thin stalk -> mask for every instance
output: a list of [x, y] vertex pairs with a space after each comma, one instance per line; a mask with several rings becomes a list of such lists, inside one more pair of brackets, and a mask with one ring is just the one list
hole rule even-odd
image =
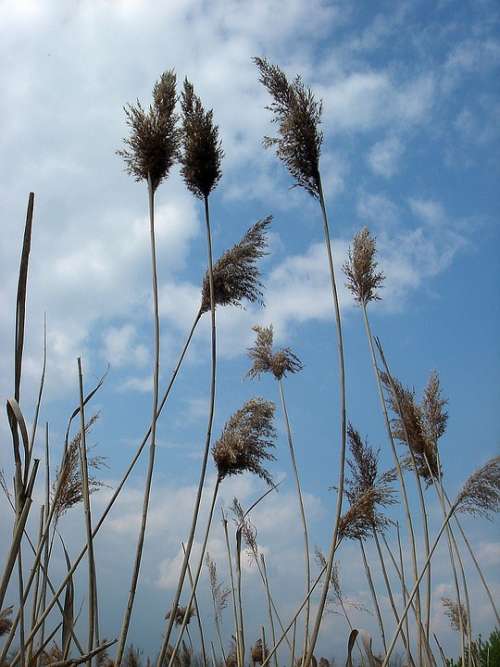
[[[40, 594], [40, 574], [41, 568], [38, 568], [36, 576], [35, 585], [32, 602], [31, 625], [32, 628], [36, 622], [37, 610]], [[45, 512], [45, 507], [43, 504], [40, 509], [39, 531], [38, 536], [38, 546], [40, 545], [43, 533], [44, 518]], [[33, 653], [33, 642], [31, 642], [28, 648], [28, 665], [32, 665]]]
[[143, 502], [142, 516], [128, 601], [122, 624], [115, 660], [116, 667], [120, 666], [125, 648], [137, 586], [142, 556], [148, 513], [156, 448], [156, 430], [158, 407], [158, 393], [160, 358], [160, 330], [156, 252], [155, 230], [154, 191], [151, 176], [148, 172], [148, 190], [151, 252], [152, 284], [154, 315], [154, 358], [151, 433], [149, 452], [149, 460]]
[[[45, 504], [45, 519], [48, 520], [50, 504], [50, 463], [49, 440], [49, 426], [47, 421], [45, 427]], [[42, 585], [41, 606], [42, 613], [45, 608], [47, 597], [47, 586], [49, 567], [49, 547], [48, 540], [45, 540], [44, 564], [43, 568], [44, 572], [44, 577]], [[45, 622], [41, 625], [39, 647], [44, 646], [45, 626]], [[60, 607], [61, 611], [62, 613], [62, 607]]]
[[242, 665], [244, 665], [245, 655], [244, 625], [243, 616], [242, 591], [241, 549], [241, 531], [236, 531], [236, 567], [237, 589], [238, 608], [239, 618], [239, 625], [240, 631], [239, 638], [240, 642], [239, 649], [240, 657], [242, 661]]
[[157, 663], [157, 667], [161, 667], [164, 660], [174, 621], [174, 614], [180, 598], [193, 543], [206, 474], [215, 409], [216, 387], [216, 367], [217, 353], [215, 300], [213, 270], [213, 258], [208, 196], [204, 197], [204, 205], [207, 239], [208, 268], [210, 299], [211, 325], [211, 377], [210, 390], [209, 413], [203, 458], [198, 487], [189, 535], [177, 588], [172, 605], [172, 613], [168, 621]]
[[[309, 590], [311, 581], [309, 547], [309, 540], [307, 524], [302, 493], [296, 460], [291, 429], [285, 399], [283, 383], [280, 378], [278, 381], [281, 403], [286, 427], [291, 460], [295, 481], [304, 536], [304, 555], [306, 574], [306, 594]], [[303, 655], [305, 657], [307, 652], [308, 644], [310, 609], [310, 600], [307, 601], [305, 613], [305, 627]]]
[[21, 663], [24, 667], [26, 663], [25, 658], [25, 650], [26, 646], [25, 639], [25, 624], [23, 591], [24, 587], [23, 580], [22, 551], [22, 538], [19, 547], [17, 556], [18, 576], [18, 585], [19, 605], [19, 609], [18, 613], [19, 617], [19, 638], [21, 658]]
[[231, 585], [231, 595], [232, 599], [234, 623], [236, 640], [236, 647], [237, 667], [244, 667], [240, 657], [239, 648], [239, 634], [240, 632], [238, 618], [236, 603], [236, 594], [234, 582], [234, 577], [232, 563], [232, 558], [230, 545], [228, 532], [227, 523], [223, 510], [222, 511], [222, 521], [224, 530], [227, 554]]
[[[375, 376], [382, 411], [395, 466], [397, 471], [401, 492], [405, 514], [408, 535], [410, 540], [411, 554], [414, 582], [418, 577], [418, 566], [416, 544], [415, 536], [405, 481], [397, 453], [395, 445], [380, 377], [375, 352], [373, 338], [367, 313], [366, 304], [362, 304], [363, 317], [369, 346], [373, 369]], [[421, 617], [420, 590], [417, 590], [415, 605], [418, 618], [417, 623], [420, 628]], [[422, 637], [420, 632], [419, 643], [419, 657], [418, 655], [419, 664], [422, 664]]]
[[212, 657], [213, 661], [214, 667], [217, 667], [218, 662], [217, 662], [214, 645], [212, 641], [211, 642]]
[[265, 630], [264, 626], [261, 626], [261, 637], [262, 647], [261, 660], [261, 664], [265, 659], [266, 649], [266, 645]]
[[[391, 586], [386, 568], [384, 559], [380, 543], [376, 529], [373, 527], [373, 534], [384, 580], [389, 599], [396, 623], [400, 622]], [[409, 650], [408, 638], [405, 632], [401, 631], [401, 634], [407, 656], [408, 663], [415, 667], [413, 659]]]
[[[276, 642], [276, 637], [272, 610], [269, 583], [267, 575], [267, 571], [265, 563], [265, 559], [263, 554], [260, 555], [264, 575], [265, 581], [266, 591], [268, 606], [268, 612], [270, 621], [271, 635], [273, 646]], [[274, 658], [275, 667], [278, 667], [278, 654], [276, 651]]]
[[169, 660], [168, 667], [172, 667], [173, 664], [181, 643], [183, 634], [187, 624], [188, 615], [191, 608], [203, 565], [205, 553], [209, 535], [218, 493], [220, 487], [221, 479], [218, 477], [215, 485], [209, 512], [204, 538], [202, 545], [200, 559], [196, 571], [189, 600], [186, 606], [186, 612], [183, 619], [183, 622], [179, 631], [176, 643]]
[[[206, 667], [208, 663], [207, 662], [207, 658], [205, 646], [203, 630], [196, 593], [193, 599], [194, 603], [197, 621], [199, 630], [201, 647], [203, 660], [203, 665]], [[191, 569], [188, 562], [187, 571], [191, 587], [193, 591], [193, 580], [192, 576]], [[185, 554], [185, 547], [182, 542], [182, 549]]]
[[319, 633], [322, 618], [326, 603], [333, 565], [334, 555], [337, 545], [339, 525], [342, 512], [342, 505], [344, 489], [346, 446], [346, 406], [345, 373], [342, 327], [339, 302], [335, 277], [328, 220], [320, 176], [318, 172], [317, 180], [320, 204], [323, 220], [324, 237], [327, 253], [336, 322], [339, 372], [340, 416], [341, 444], [339, 458], [339, 477], [337, 485], [337, 500], [334, 525], [329, 554], [327, 560], [326, 576], [321, 593], [313, 629], [311, 634], [310, 643], [303, 667], [309, 667]]
[[373, 603], [376, 614], [381, 635], [382, 642], [385, 654], [387, 648], [386, 644], [385, 633], [382, 617], [372, 577], [370, 568], [367, 560], [363, 542], [360, 538], [359, 543], [360, 547], [367, 579], [370, 590]]
[[[102, 526], [139, 458], [148, 440], [151, 430], [151, 425], [150, 425], [132, 460], [115, 490], [93, 530], [92, 534], [93, 540]], [[76, 558], [71, 568], [57, 590], [53, 593], [53, 597], [46, 607], [41, 617], [27, 639], [28, 642], [42, 625], [52, 609], [57, 603], [60, 596], [64, 591], [69, 578], [73, 575], [79, 564], [85, 555], [87, 550], [87, 545], [85, 544]], [[157, 413], [158, 418], [169, 396], [174, 383], [183, 360], [188, 349], [197, 325], [201, 317], [201, 309], [196, 316], [185, 344], [166, 390], [164, 394]], [[47, 524], [46, 528], [48, 531], [53, 513], [52, 507]], [[8, 645], [3, 650], [5, 654], [10, 646], [11, 640]], [[57, 498], [60, 490], [56, 490], [55, 498]], [[40, 555], [35, 559], [35, 564], [39, 561]], [[0, 660], [6, 657], [2, 653]], [[43, 539], [46, 540], [46, 534]]]
[[296, 634], [296, 628], [297, 624], [295, 619], [293, 624], [292, 643], [291, 660], [290, 667], [295, 667], [295, 654]]
[[[95, 574], [95, 562], [92, 535], [91, 507], [90, 500], [88, 470], [87, 450], [86, 443], [86, 427], [85, 423], [83, 381], [81, 360], [79, 357], [77, 361], [78, 367], [80, 407], [80, 425], [81, 427], [79, 445], [80, 445], [80, 459], [82, 483], [82, 492], [88, 556], [88, 651], [86, 652], [91, 653], [94, 648], [95, 618], [97, 588]], [[91, 658], [87, 663], [87, 667], [91, 667]]]
[[421, 581], [424, 576], [430, 561], [438, 544], [440, 539], [458, 505], [455, 502], [451, 507], [447, 514], [433, 543], [428, 556], [426, 560], [419, 576], [409, 596], [408, 601], [402, 614], [400, 620], [385, 656], [383, 663], [381, 667], [387, 667], [388, 664], [398, 638], [402, 626], [412, 602], [416, 594]]
[[[402, 588], [402, 596], [403, 604], [405, 605], [407, 601], [407, 590], [406, 585], [404, 563], [399, 522], [396, 523], [396, 528], [398, 544], [398, 552], [401, 571], [400, 579]], [[408, 643], [408, 650], [410, 647], [409, 620], [407, 615], [405, 622], [405, 631]], [[418, 624], [420, 620], [417, 614], [415, 606], [412, 603], [412, 609]], [[392, 555], [392, 551], [388, 551], [393, 561], [396, 571], [398, 570], [397, 565]], [[387, 543], [383, 534], [384, 543], [388, 549]]]

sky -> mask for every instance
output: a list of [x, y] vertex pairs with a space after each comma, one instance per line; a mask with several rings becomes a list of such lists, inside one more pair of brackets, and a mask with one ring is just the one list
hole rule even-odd
[[[0, 1], [1, 136], [0, 193], [2, 241], [0, 247], [0, 397], [3, 404], [13, 391], [13, 345], [17, 274], [28, 192], [36, 193], [29, 280], [21, 407], [28, 423], [32, 420], [42, 365], [44, 313], [47, 319], [47, 370], [40, 424], [49, 423], [52, 462], [57, 465], [68, 417], [78, 402], [77, 357], [82, 357], [85, 387], [91, 388], [110, 365], [106, 381], [88, 409], [101, 414], [89, 437], [95, 453], [106, 458], [108, 467], [98, 474], [107, 486], [91, 498], [96, 516], [101, 511], [141, 440], [151, 415], [152, 359], [151, 278], [146, 186], [127, 175], [117, 152], [128, 133], [123, 106], [137, 100], [149, 105], [153, 84], [166, 69], [175, 69], [179, 85], [188, 77], [218, 125], [224, 153], [223, 176], [210, 201], [215, 257], [238, 241], [251, 224], [272, 213], [268, 254], [261, 262], [265, 306], [218, 309], [218, 371], [214, 433], [216, 438], [229, 416], [253, 395], [276, 401], [276, 459], [270, 470], [283, 484], [251, 514], [283, 618], [289, 618], [303, 594], [303, 563], [301, 530], [276, 382], [245, 380], [253, 324], [273, 324], [276, 344], [290, 346], [304, 364], [304, 371], [287, 379], [285, 385], [313, 544], [328, 549], [334, 512], [339, 448], [338, 377], [332, 304], [319, 207], [305, 191], [295, 188], [282, 163], [262, 146], [262, 137], [273, 133], [266, 90], [259, 84], [252, 56], [265, 56], [292, 77], [299, 73], [323, 103], [321, 170], [330, 221], [345, 334], [348, 418], [380, 453], [382, 468], [391, 462], [360, 312], [345, 288], [341, 267], [354, 234], [366, 224], [377, 240], [379, 266], [386, 275], [381, 301], [369, 305], [372, 328], [382, 341], [393, 373], [420, 395], [433, 368], [439, 372], [450, 418], [440, 448], [448, 492], [453, 495], [474, 469], [498, 453], [499, 301], [499, 243], [500, 53], [499, 8], [494, 1], [317, 2], [261, 0], [257, 2], [174, 0], [164, 3], [134, 0]], [[208, 414], [210, 341], [209, 318], [204, 316], [158, 427], [158, 449], [144, 559], [130, 639], [150, 656], [157, 652], [190, 520]], [[167, 382], [199, 306], [201, 283], [208, 263], [201, 205], [186, 189], [176, 165], [157, 193], [157, 242], [161, 323], [161, 387]], [[139, 462], [96, 542], [103, 632], [111, 638], [117, 635], [126, 598], [141, 509], [146, 460]], [[444, 544], [433, 565], [432, 624], [450, 655], [457, 655], [458, 639], [443, 615], [440, 597], [454, 595]], [[491, 585], [500, 593], [500, 547], [498, 522], [463, 518]], [[357, 544], [346, 544], [339, 555], [345, 597], [369, 609], [371, 602]], [[244, 581], [249, 636], [257, 636], [265, 617], [265, 596], [254, 566], [245, 563]], [[342, 616], [332, 613], [325, 616], [317, 654], [342, 657], [349, 633]], [[472, 587], [473, 632], [488, 634], [495, 620], [469, 560], [465, 560]], [[265, 490], [262, 482], [244, 475], [224, 482], [220, 498], [227, 509], [236, 495], [246, 507]], [[62, 526], [71, 555], [84, 543], [81, 507], [67, 515]], [[217, 519], [209, 541], [209, 550], [227, 584], [224, 535]], [[12, 455], [6, 415], [0, 417], [0, 464], [9, 474]], [[207, 636], [215, 636], [205, 575], [199, 587]], [[374, 615], [352, 608], [354, 623], [376, 634]], [[439, 528], [440, 512], [431, 488], [427, 492], [432, 532]], [[388, 598], [380, 595], [387, 628], [393, 628]], [[0, 512], [0, 530], [7, 536], [12, 522], [7, 512]], [[224, 637], [230, 642], [231, 609], [224, 611]], [[210, 461], [205, 497], [213, 486], [216, 472]], [[54, 555], [54, 574], [65, 569], [61, 552]], [[85, 580], [83, 574], [76, 597], [85, 600]], [[43, 428], [38, 432], [37, 452], [43, 449]]]

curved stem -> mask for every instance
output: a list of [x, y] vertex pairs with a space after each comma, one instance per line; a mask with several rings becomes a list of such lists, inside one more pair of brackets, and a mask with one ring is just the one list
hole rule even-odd
[[[367, 314], [366, 304], [362, 304], [362, 309], [366, 333], [367, 335], [373, 368], [376, 380], [379, 397], [387, 434], [391, 449], [395, 466], [397, 471], [405, 513], [408, 534], [410, 539], [412, 565], [414, 581], [418, 579], [418, 566], [415, 535], [413, 526], [405, 481], [397, 453], [390, 423], [380, 378], [379, 371], [376, 359], [372, 334]], [[416, 612], [418, 617], [417, 624], [421, 628], [421, 616], [420, 593], [418, 589], [417, 590], [415, 601]], [[422, 664], [422, 630], [419, 630], [420, 637], [418, 643], [419, 649], [419, 664]]]
[[381, 635], [382, 642], [385, 654], [387, 649], [385, 636], [385, 632], [381, 613], [372, 577], [369, 565], [367, 560], [363, 542], [360, 538], [359, 542], [368, 583], [370, 590], [375, 611]]
[[232, 559], [226, 518], [223, 511], [222, 512], [223, 520], [222, 518], [228, 561], [228, 566], [230, 575], [232, 600], [236, 642], [236, 647], [237, 667], [243, 667], [239, 652], [240, 645], [239, 640], [240, 631], [236, 603], [236, 596], [232, 563]]
[[160, 352], [160, 333], [157, 274], [154, 209], [154, 191], [151, 176], [148, 172], [149, 217], [150, 223], [150, 235], [154, 316], [154, 357], [151, 437], [149, 451], [149, 458], [144, 495], [141, 522], [128, 600], [124, 616], [114, 664], [119, 667], [123, 657], [137, 586], [143, 550], [151, 490], [156, 448], [156, 429], [158, 406], [158, 395]]
[[[260, 555], [264, 576], [265, 580], [267, 603], [268, 601], [268, 612], [270, 620], [271, 635], [273, 646], [276, 642], [276, 637], [273, 616], [272, 608], [271, 603], [271, 597], [266, 565], [264, 555], [262, 554]], [[274, 658], [275, 667], [278, 667], [278, 654], [276, 651]]]
[[[285, 398], [283, 383], [280, 378], [278, 381], [280, 396], [285, 422], [292, 466], [294, 474], [295, 481], [304, 536], [304, 556], [306, 572], [306, 585], [305, 589], [307, 594], [310, 588], [311, 578], [310, 571], [309, 540], [307, 524], [303, 499], [294, 448], [292, 435]], [[308, 646], [309, 620], [310, 614], [310, 600], [308, 600], [306, 605], [305, 616], [305, 629], [303, 655], [305, 659]]]
[[309, 667], [320, 629], [323, 614], [326, 604], [328, 591], [333, 567], [334, 555], [337, 545], [339, 525], [342, 512], [342, 504], [344, 489], [345, 458], [346, 452], [346, 406], [345, 373], [342, 327], [337, 289], [335, 277], [328, 220], [321, 182], [321, 178], [318, 173], [318, 184], [319, 200], [322, 212], [324, 236], [328, 259], [330, 277], [336, 323], [339, 372], [340, 416], [340, 439], [341, 443], [339, 457], [339, 476], [337, 486], [337, 501], [333, 531], [327, 563], [326, 574], [319, 602], [314, 625], [306, 658], [302, 667]]
[[[208, 665], [204, 639], [204, 635], [198, 603], [196, 593], [193, 598], [197, 620], [199, 630], [201, 646], [203, 662], [204, 667]], [[188, 562], [187, 571], [191, 587], [193, 591], [193, 580], [191, 570]], [[185, 554], [185, 547], [182, 543], [182, 549]]]
[[212, 429], [215, 410], [216, 382], [216, 324], [215, 301], [213, 273], [213, 260], [208, 197], [204, 197], [204, 204], [207, 239], [208, 268], [210, 297], [211, 327], [211, 378], [209, 412], [206, 436], [201, 471], [189, 535], [177, 588], [171, 608], [172, 612], [169, 619], [158, 658], [157, 667], [161, 667], [165, 657], [174, 621], [175, 612], [180, 598], [194, 539], [199, 511], [206, 474], [207, 464], [210, 447]]

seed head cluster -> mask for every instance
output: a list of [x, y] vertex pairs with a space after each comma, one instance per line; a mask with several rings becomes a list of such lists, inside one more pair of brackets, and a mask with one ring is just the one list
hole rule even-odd
[[138, 100], [135, 106], [130, 104], [125, 107], [126, 121], [131, 130], [130, 136], [124, 139], [125, 148], [116, 152], [125, 160], [127, 172], [134, 176], [137, 181], [146, 180], [150, 177], [154, 192], [167, 176], [172, 166], [178, 157], [179, 141], [180, 137], [177, 125], [178, 116], [175, 112], [175, 106], [177, 101], [176, 90], [176, 77], [173, 70], [163, 73], [153, 90], [153, 101], [148, 110], [144, 109]]
[[272, 484], [272, 477], [264, 467], [262, 462], [276, 459], [268, 450], [273, 447], [276, 433], [273, 423], [275, 404], [260, 398], [253, 398], [246, 402], [228, 421], [225, 425], [222, 433], [212, 449], [214, 460], [221, 480], [228, 476], [249, 472], [254, 473], [270, 485]]
[[[266, 231], [272, 220], [272, 216], [268, 216], [254, 224], [237, 244], [225, 252], [213, 266], [214, 294], [215, 304], [220, 306], [233, 305], [240, 306], [243, 298], [252, 303], [259, 303], [263, 305], [263, 286], [260, 280], [260, 272], [256, 262], [266, 254], [267, 242]], [[203, 279], [201, 313], [210, 311], [210, 288], [208, 272]]]
[[10, 632], [12, 625], [11, 617], [13, 609], [13, 605], [0, 611], [0, 637], [6, 635]]
[[458, 511], [490, 518], [491, 515], [500, 511], [500, 456], [496, 456], [489, 461], [472, 474], [467, 480], [457, 498], [458, 507]]
[[267, 109], [273, 113], [273, 121], [278, 127], [278, 138], [264, 137], [265, 148], [275, 147], [278, 158], [285, 164], [295, 181], [295, 185], [305, 188], [313, 197], [319, 197], [320, 189], [319, 161], [323, 136], [319, 128], [321, 120], [322, 103], [316, 100], [311, 90], [305, 86], [299, 75], [291, 83], [285, 74], [278, 66], [270, 64], [266, 59], [255, 57], [254, 61], [260, 73], [260, 81], [268, 91], [273, 101]]
[[257, 335], [254, 345], [248, 349], [249, 356], [253, 363], [247, 374], [249, 378], [259, 378], [261, 374], [268, 372], [272, 374], [277, 380], [280, 380], [289, 373], [296, 373], [302, 370], [303, 366], [299, 358], [287, 346], [273, 353], [273, 325], [267, 327], [255, 326], [253, 328]]
[[468, 619], [466, 610], [462, 604], [454, 601], [447, 597], [442, 597], [441, 600], [445, 613], [449, 620], [452, 628], [453, 629], [458, 632], [462, 631], [467, 632], [468, 626]]
[[197, 197], [201, 199], [208, 197], [222, 176], [221, 162], [224, 155], [218, 133], [218, 126], [213, 123], [213, 110], [205, 111], [199, 97], [195, 94], [193, 86], [186, 77], [181, 98], [182, 120], [182, 149], [180, 158], [182, 175], [189, 190]]
[[356, 301], [365, 306], [371, 301], [381, 299], [377, 292], [382, 285], [385, 278], [384, 274], [377, 270], [377, 263], [375, 259], [376, 247], [376, 241], [370, 234], [369, 230], [365, 227], [354, 236], [352, 247], [349, 248], [348, 259], [342, 267], [347, 279], [346, 285], [353, 295]]

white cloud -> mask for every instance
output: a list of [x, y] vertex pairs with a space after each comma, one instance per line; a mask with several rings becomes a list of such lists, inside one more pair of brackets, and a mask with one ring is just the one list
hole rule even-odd
[[386, 178], [389, 178], [397, 172], [399, 162], [404, 150], [401, 140], [396, 136], [390, 136], [385, 139], [374, 144], [370, 150], [367, 159], [369, 165], [373, 172]]
[[148, 348], [143, 344], [137, 342], [137, 332], [135, 327], [130, 324], [125, 324], [120, 327], [110, 327], [103, 332], [103, 341], [104, 345], [102, 353], [104, 358], [113, 366], [131, 365], [134, 366], [144, 366], [148, 362], [149, 356]]

